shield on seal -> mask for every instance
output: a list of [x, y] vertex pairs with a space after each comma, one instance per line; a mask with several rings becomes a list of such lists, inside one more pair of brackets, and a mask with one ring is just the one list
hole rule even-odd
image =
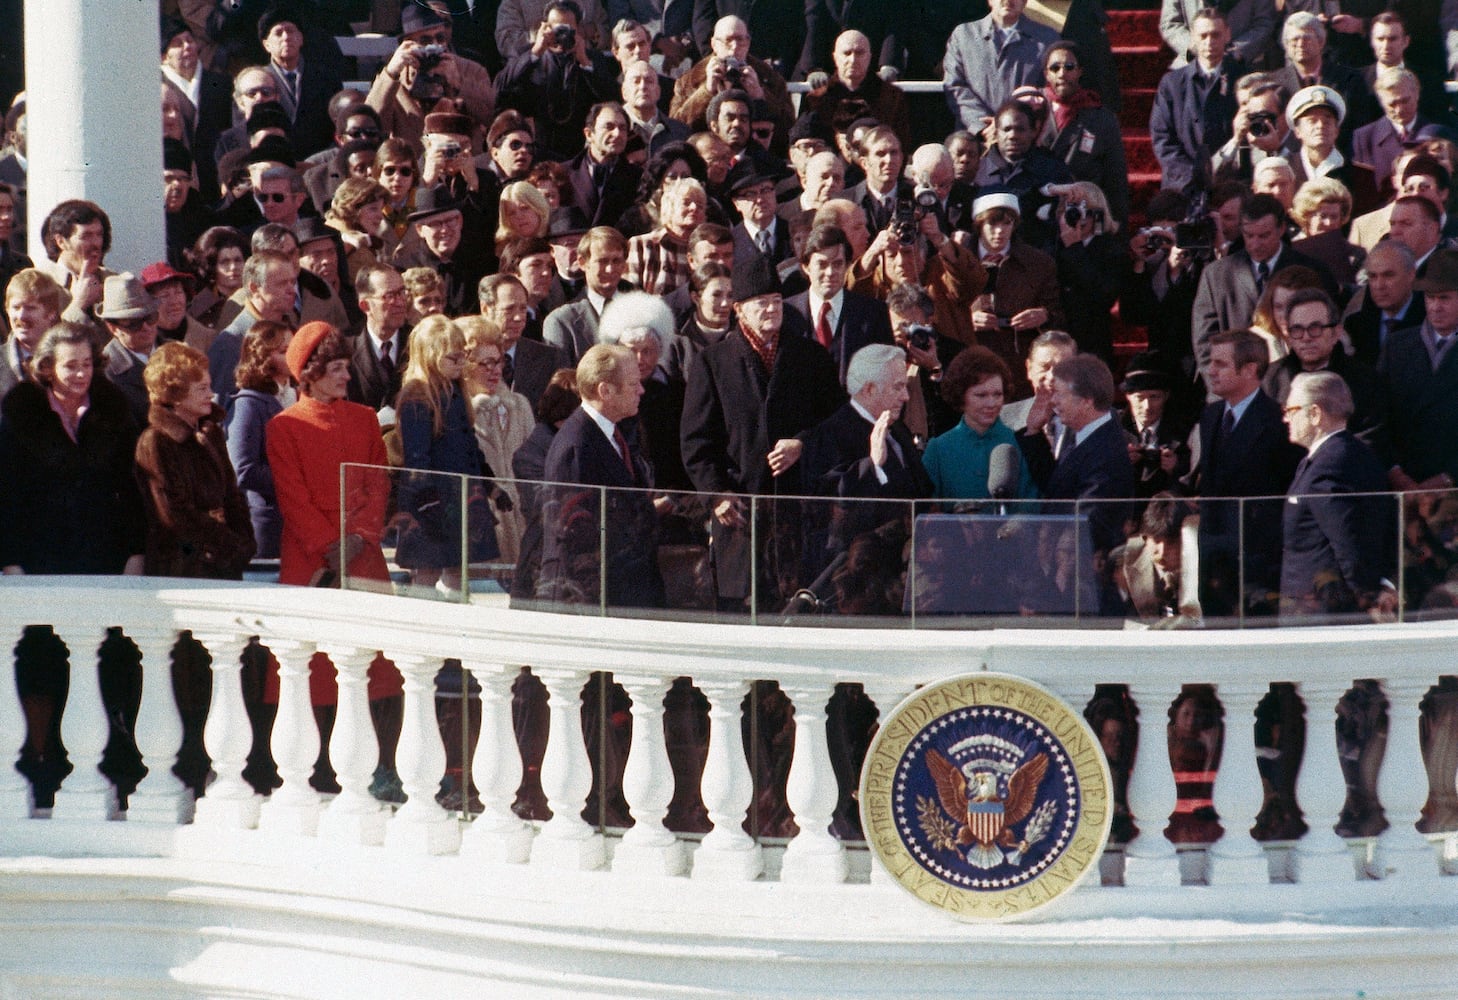
[[970, 802], [967, 807], [969, 829], [975, 841], [982, 844], [992, 844], [1004, 828], [1004, 804], [1000, 801], [988, 801], [986, 802]]

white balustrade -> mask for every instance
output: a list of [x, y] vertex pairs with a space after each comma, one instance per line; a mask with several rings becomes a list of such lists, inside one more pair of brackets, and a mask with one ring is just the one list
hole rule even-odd
[[460, 845], [460, 825], [435, 800], [445, 771], [446, 758], [436, 714], [435, 678], [443, 661], [414, 655], [390, 655], [402, 676], [404, 696], [402, 728], [395, 763], [408, 800], [388, 822], [385, 841], [387, 847], [417, 854], [447, 854], [456, 852]]
[[722, 680], [696, 676], [696, 684], [709, 702], [710, 733], [706, 762], [701, 782], [701, 794], [713, 828], [704, 838], [693, 860], [692, 877], [720, 881], [746, 881], [758, 878], [764, 870], [761, 848], [743, 829], [746, 812], [753, 798], [753, 783], [745, 755], [741, 727], [741, 704], [751, 684], [749, 679]]
[[1139, 737], [1137, 754], [1132, 768], [1128, 791], [1129, 806], [1140, 832], [1126, 847], [1124, 879], [1125, 886], [1153, 888], [1179, 886], [1180, 870], [1175, 848], [1163, 832], [1176, 805], [1177, 792], [1168, 752], [1168, 709], [1179, 692], [1179, 685], [1160, 678], [1149, 678], [1130, 685], [1130, 691], [1139, 711]]
[[[878, 711], [878, 724], [884, 724], [891, 713], [915, 688], [896, 676], [864, 680], [863, 687], [867, 695], [876, 704]], [[891, 884], [896, 881], [880, 862], [878, 856], [872, 851], [873, 862], [870, 871], [870, 882], [877, 884]]]
[[0, 797], [0, 820], [30, 818], [32, 810], [32, 796], [29, 782], [15, 767], [17, 751], [27, 732], [26, 721], [19, 700], [13, 649], [20, 636], [19, 629], [4, 628], [0, 633], [0, 674], [0, 734], [18, 734], [20, 739], [8, 738], [6, 744], [0, 744]]
[[1257, 681], [1249, 683], [1219, 684], [1217, 692], [1224, 709], [1224, 732], [1223, 749], [1213, 793], [1213, 801], [1224, 831], [1222, 837], [1210, 849], [1209, 882], [1214, 885], [1265, 885], [1269, 880], [1269, 867], [1263, 846], [1250, 834], [1263, 802], [1263, 790], [1255, 755], [1255, 709], [1268, 687]]
[[518, 668], [466, 659], [462, 666], [480, 686], [481, 728], [471, 766], [471, 775], [484, 809], [462, 836], [461, 854], [465, 856], [516, 864], [529, 860], [534, 831], [530, 825], [515, 814], [512, 807], [523, 773], [512, 717], [512, 684]]
[[689, 867], [685, 844], [663, 826], [663, 820], [673, 796], [674, 782], [665, 742], [663, 701], [672, 682], [671, 678], [617, 674], [614, 679], [625, 687], [632, 702], [633, 727], [629, 754], [623, 778], [623, 789], [635, 824], [625, 833], [615, 852], [613, 870], [640, 874], [685, 875]]
[[367, 672], [376, 652], [343, 645], [320, 646], [337, 670], [338, 696], [336, 715], [329, 742], [329, 760], [341, 789], [319, 819], [318, 832], [319, 839], [371, 846], [384, 843], [388, 809], [370, 794], [371, 781], [380, 756], [378, 742], [370, 713], [367, 694]]
[[258, 825], [261, 799], [242, 775], [253, 743], [253, 732], [244, 701], [241, 684], [241, 636], [233, 632], [194, 632], [194, 636], [210, 651], [213, 680], [208, 717], [204, 731], [204, 742], [216, 776], [197, 805], [195, 819], [196, 824], [224, 830], [253, 829]]
[[109, 735], [109, 722], [101, 694], [99, 671], [99, 645], [105, 630], [94, 630], [94, 625], [75, 620], [58, 626], [57, 631], [68, 650], [70, 681], [61, 727], [62, 740], [74, 769], [56, 793], [52, 816], [56, 819], [112, 819], [117, 817], [117, 791], [99, 768]]
[[830, 761], [826, 731], [827, 706], [834, 684], [812, 683], [781, 687], [795, 706], [794, 720], [795, 728], [794, 753], [787, 784], [787, 801], [794, 813], [799, 832], [789, 843], [783, 861], [781, 879], [786, 882], [832, 883], [846, 881], [847, 861], [843, 844], [828, 831], [839, 796], [838, 784]]
[[127, 632], [141, 653], [142, 681], [141, 702], [135, 729], [135, 740], [148, 772], [129, 799], [127, 812], [128, 822], [149, 821], [174, 824], [190, 822], [193, 812], [193, 793], [173, 772], [183, 734], [175, 693], [172, 670], [172, 656], [177, 637], [175, 630], [132, 627]]
[[282, 783], [262, 806], [258, 829], [298, 836], [315, 836], [322, 806], [319, 794], [310, 783], [320, 751], [321, 743], [310, 694], [310, 663], [314, 648], [312, 644], [267, 639], [265, 643], [279, 665], [278, 711], [272, 731], [271, 748]]
[[1322, 678], [1303, 682], [1298, 690], [1306, 706], [1306, 727], [1305, 750], [1297, 785], [1298, 799], [1309, 829], [1297, 846], [1297, 879], [1304, 884], [1339, 884], [1352, 882], [1356, 875], [1355, 863], [1348, 843], [1334, 831], [1345, 801], [1345, 786], [1337, 749], [1335, 725], [1336, 707], [1345, 687], [1343, 683]]
[[[537, 672], [548, 692], [550, 720], [549, 735], [541, 770], [542, 786], [553, 816], [542, 828], [532, 847], [531, 863], [569, 869], [596, 870], [606, 863], [606, 852], [602, 836], [580, 816], [593, 782], [581, 724], [581, 693], [590, 671], [545, 668]], [[603, 779], [599, 784], [605, 795], [607, 782]]]
[[1432, 682], [1426, 677], [1385, 678], [1383, 686], [1388, 702], [1389, 725], [1387, 745], [1378, 780], [1378, 796], [1390, 825], [1377, 839], [1376, 874], [1380, 877], [1393, 878], [1412, 883], [1428, 880], [1436, 876], [1438, 869], [1435, 848], [1415, 828], [1428, 794], [1419, 738], [1419, 704]]

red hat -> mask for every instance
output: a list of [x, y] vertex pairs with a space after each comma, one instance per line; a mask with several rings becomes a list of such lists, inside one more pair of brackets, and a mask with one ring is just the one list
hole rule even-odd
[[321, 340], [329, 334], [335, 332], [335, 327], [324, 321], [312, 321], [301, 326], [294, 335], [286, 352], [286, 360], [290, 371], [296, 381], [302, 381], [302, 373]]
[[185, 287], [190, 291], [194, 280], [192, 275], [175, 269], [168, 262], [160, 261], [149, 265], [142, 270], [140, 276], [143, 286], [150, 292], [159, 286], [169, 281], [178, 280], [182, 281]]

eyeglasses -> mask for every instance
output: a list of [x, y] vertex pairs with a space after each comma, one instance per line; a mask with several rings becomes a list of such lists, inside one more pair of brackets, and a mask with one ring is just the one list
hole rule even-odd
[[344, 132], [348, 137], [356, 139], [375, 139], [380, 137], [381, 131], [375, 128], [349, 128]]
[[421, 45], [447, 45], [450, 41], [450, 35], [444, 31], [440, 31], [429, 34], [423, 34], [412, 36], [411, 40]]
[[288, 200], [290, 196], [290, 193], [274, 192], [255, 192], [256, 199], [262, 203], [270, 202], [275, 203], [282, 203]]
[[382, 291], [375, 293], [373, 297], [382, 300], [387, 300], [391, 301], [402, 300], [408, 297], [408, 289], [401, 287]]
[[769, 126], [765, 127], [755, 127], [751, 129], [751, 133], [755, 138], [763, 140], [769, 140], [773, 138], [774, 132], [774, 126]]
[[408, 177], [413, 176], [415, 171], [413, 166], [409, 165], [385, 165], [380, 168], [380, 173], [385, 176], [397, 176]]
[[1310, 325], [1291, 325], [1287, 327], [1287, 333], [1288, 339], [1313, 339], [1321, 335], [1331, 328], [1331, 324], [1312, 324]]
[[1314, 404], [1306, 403], [1304, 404], [1286, 406], [1283, 410], [1283, 413], [1286, 417], [1290, 417], [1293, 413], [1301, 412]]
[[1052, 62], [1045, 68], [1048, 73], [1071, 71], [1079, 69], [1078, 63], [1064, 62]]
[[275, 98], [279, 95], [277, 89], [271, 86], [258, 86], [241, 91], [242, 96], [250, 98]]
[[514, 153], [528, 148], [530, 144], [528, 141], [517, 139], [510, 139], [498, 142], [498, 147], [503, 146]]
[[156, 315], [148, 315], [142, 317], [123, 319], [113, 319], [106, 321], [114, 326], [130, 332], [134, 332], [142, 329], [147, 326], [156, 323]]
[[443, 355], [442, 360], [455, 364], [466, 364], [466, 355], [462, 352], [452, 352], [447, 354]]
[[504, 364], [504, 359], [499, 356], [488, 359], [471, 358], [468, 363], [474, 367], [491, 368], [501, 368]]

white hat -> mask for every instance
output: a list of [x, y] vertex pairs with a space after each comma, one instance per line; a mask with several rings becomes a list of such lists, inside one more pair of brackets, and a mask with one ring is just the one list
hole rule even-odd
[[1322, 84], [1302, 88], [1289, 100], [1286, 109], [1286, 120], [1293, 125], [1304, 114], [1316, 108], [1326, 108], [1334, 113], [1339, 125], [1343, 122], [1346, 112], [1345, 102], [1335, 90]]
[[973, 203], [973, 219], [979, 218], [983, 213], [999, 208], [1006, 208], [1020, 216], [1021, 212], [1019, 201], [1015, 195], [1009, 192], [996, 192], [982, 195], [976, 198]]

